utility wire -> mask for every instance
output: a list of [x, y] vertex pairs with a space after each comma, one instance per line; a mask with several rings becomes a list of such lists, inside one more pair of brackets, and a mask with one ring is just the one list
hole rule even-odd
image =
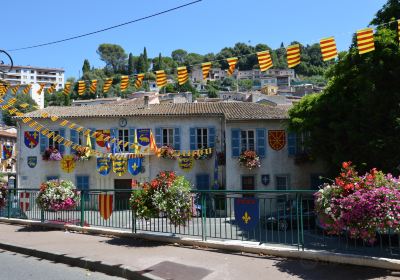
[[76, 39], [92, 35], [110, 30], [141, 21], [161, 15], [195, 4], [200, 2], [203, 0], [197, 0], [166, 10], [147, 16], [136, 19], [116, 25], [91, 32], [59, 40], [30, 46], [12, 49], [6, 50], [10, 52], [23, 50], [36, 48], [59, 43]]

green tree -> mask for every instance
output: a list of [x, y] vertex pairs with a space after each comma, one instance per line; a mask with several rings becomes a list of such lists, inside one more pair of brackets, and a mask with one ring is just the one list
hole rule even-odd
[[[31, 112], [37, 110], [32, 106], [37, 106], [37, 103], [27, 94], [28, 95], [22, 94], [18, 94], [16, 97], [17, 101], [15, 102], [13, 106], [23, 113]], [[12, 115], [7, 111], [9, 110], [2, 110], [2, 113], [3, 121], [6, 125], [11, 126], [16, 126], [16, 122], [12, 117]], [[29, 106], [25, 108], [21, 108], [20, 105], [22, 104], [25, 103], [29, 104]]]
[[134, 58], [132, 54], [133, 53], [129, 53], [128, 62], [128, 66], [127, 71], [128, 69], [128, 75], [132, 75], [134, 72]]
[[242, 79], [244, 80], [240, 80], [238, 81], [239, 89], [242, 91], [250, 91], [252, 89], [253, 85], [253, 81], [248, 79]]
[[176, 49], [178, 50], [174, 50], [171, 54], [172, 59], [178, 63], [181, 64], [185, 63], [187, 55], [188, 55], [187, 51], [186, 51], [182, 49]]
[[[398, 0], [388, 0], [386, 4], [377, 12], [375, 17], [374, 18], [371, 22], [372, 25], [379, 25], [383, 24], [388, 23], [397, 19], [399, 19], [400, 11], [400, 1]], [[391, 25], [392, 28], [397, 27], [397, 23], [394, 21]]]
[[127, 56], [124, 49], [120, 46], [115, 44], [102, 44], [98, 47], [97, 52], [100, 56], [100, 59], [106, 63], [106, 66], [107, 70], [112, 70], [113, 73], [119, 73], [123, 72], [127, 57]]
[[88, 59], [85, 59], [82, 67], [82, 73], [84, 74], [89, 71], [90, 71], [90, 64]]
[[158, 58], [155, 58], [153, 61], [153, 71], [164, 70], [163, 59], [161, 54], [160, 52]]

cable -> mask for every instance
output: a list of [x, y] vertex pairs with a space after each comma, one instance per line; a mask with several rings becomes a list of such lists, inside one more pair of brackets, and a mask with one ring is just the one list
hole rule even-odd
[[192, 2], [181, 5], [170, 9], [159, 12], [151, 15], [136, 19], [116, 25], [91, 32], [71, 37], [55, 41], [24, 47], [7, 50], [8, 52], [30, 49], [59, 43], [76, 39], [84, 37], [103, 32], [113, 29], [141, 21], [154, 17], [180, 9], [197, 3], [203, 1], [201, 0], [197, 0]]

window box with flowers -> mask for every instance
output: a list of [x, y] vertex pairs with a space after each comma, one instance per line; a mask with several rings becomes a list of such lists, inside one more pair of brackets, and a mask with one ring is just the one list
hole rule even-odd
[[249, 168], [247, 169], [251, 170], [255, 168], [259, 168], [261, 165], [259, 156], [257, 155], [255, 151], [247, 150], [243, 152], [242, 153], [239, 157], [239, 164], [244, 167]]
[[89, 160], [90, 158], [90, 151], [89, 147], [80, 147], [75, 150], [74, 159], [76, 161], [82, 161]]
[[166, 146], [162, 146], [161, 149], [160, 155], [162, 158], [174, 160], [177, 158], [175, 152], [174, 148], [173, 147], [169, 145], [164, 145]]
[[193, 158], [196, 160], [208, 160], [212, 158], [213, 154], [213, 150], [212, 149], [211, 153], [205, 153], [204, 149], [201, 153], [197, 151], [196, 150], [193, 154]]
[[42, 159], [46, 161], [60, 161], [62, 160], [62, 156], [58, 149], [52, 147], [48, 147], [50, 148], [47, 148], [42, 156]]

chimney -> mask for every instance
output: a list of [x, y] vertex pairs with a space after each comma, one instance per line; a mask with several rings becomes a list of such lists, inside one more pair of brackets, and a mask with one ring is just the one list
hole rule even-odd
[[148, 108], [150, 108], [149, 103], [149, 96], [145, 95], [144, 98], [144, 108], [150, 109]]

